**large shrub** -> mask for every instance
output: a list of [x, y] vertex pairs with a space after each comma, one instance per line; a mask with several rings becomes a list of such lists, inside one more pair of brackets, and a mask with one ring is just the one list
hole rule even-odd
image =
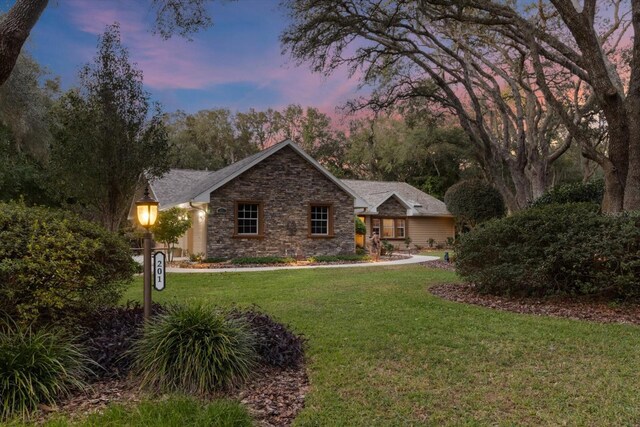
[[579, 204], [551, 205], [526, 210], [504, 219], [491, 221], [460, 238], [456, 248], [457, 270], [463, 278], [476, 284], [480, 291], [497, 294], [532, 295], [568, 294], [573, 295], [596, 295], [614, 298], [636, 298], [640, 295], [640, 219], [636, 216], [608, 216], [600, 214], [595, 204]]
[[238, 319], [227, 318], [224, 313], [203, 305], [194, 306], [173, 306], [164, 314], [159, 315], [146, 325], [143, 335], [134, 345], [135, 371], [140, 377], [143, 386], [158, 391], [172, 391], [203, 394], [224, 388], [245, 379], [250, 374], [255, 363], [255, 355], [253, 335], [246, 323]]
[[4, 311], [20, 323], [37, 322], [46, 323], [84, 314], [103, 306], [115, 304], [119, 300], [124, 285], [132, 278], [134, 267], [129, 248], [122, 238], [93, 223], [87, 222], [67, 212], [40, 207], [30, 207], [17, 203], [0, 203], [0, 311]]
[[495, 218], [499, 218], [504, 216], [506, 211], [503, 199], [499, 192], [493, 187], [483, 182], [476, 180], [465, 180], [457, 183], [450, 187], [445, 194], [444, 201], [449, 212], [456, 216], [459, 221], [466, 223], [470, 226], [473, 227], [482, 222]]
[[72, 390], [83, 387], [87, 376], [90, 372], [90, 361], [83, 353], [81, 348], [67, 335], [63, 333], [44, 329], [34, 330], [30, 328], [22, 328], [10, 324], [0, 327], [0, 420], [15, 416], [26, 417], [41, 404], [53, 404], [56, 398], [66, 395]]
[[229, 313], [229, 317], [233, 319], [243, 319], [249, 326], [254, 335], [255, 343], [255, 348], [260, 362], [266, 365], [282, 368], [298, 367], [304, 362], [304, 351], [305, 339], [295, 334], [285, 325], [277, 321], [267, 314], [262, 312], [257, 307], [253, 307], [247, 310], [235, 309]]
[[604, 193], [604, 180], [594, 180], [586, 183], [575, 183], [559, 185], [549, 190], [531, 204], [532, 207], [537, 207], [554, 204], [576, 203], [589, 202], [601, 205]]

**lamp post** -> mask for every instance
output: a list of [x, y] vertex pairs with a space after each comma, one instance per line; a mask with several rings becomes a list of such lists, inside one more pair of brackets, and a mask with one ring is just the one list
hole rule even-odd
[[149, 196], [149, 189], [147, 185], [145, 189], [144, 196], [136, 202], [136, 211], [139, 224], [145, 228], [144, 241], [143, 273], [144, 316], [145, 320], [149, 319], [151, 312], [151, 304], [152, 300], [151, 293], [151, 235], [150, 228], [155, 224], [158, 214], [158, 206], [159, 202]]

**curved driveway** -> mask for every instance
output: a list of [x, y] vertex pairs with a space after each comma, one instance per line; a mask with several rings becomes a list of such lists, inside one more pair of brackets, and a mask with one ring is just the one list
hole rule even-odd
[[165, 270], [169, 273], [211, 273], [234, 272], [252, 272], [263, 271], [286, 270], [321, 268], [336, 268], [367, 267], [390, 266], [413, 264], [437, 260], [441, 258], [434, 256], [412, 255], [411, 258], [392, 261], [383, 261], [375, 263], [332, 264], [324, 265], [294, 266], [279, 266], [257, 267], [218, 268], [175, 268], [169, 267]]

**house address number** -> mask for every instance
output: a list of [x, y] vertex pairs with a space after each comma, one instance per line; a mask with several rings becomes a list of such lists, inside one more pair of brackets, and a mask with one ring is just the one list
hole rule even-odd
[[162, 252], [156, 252], [153, 257], [154, 273], [154, 288], [159, 291], [162, 291], [165, 287], [166, 282], [165, 259], [165, 254]]

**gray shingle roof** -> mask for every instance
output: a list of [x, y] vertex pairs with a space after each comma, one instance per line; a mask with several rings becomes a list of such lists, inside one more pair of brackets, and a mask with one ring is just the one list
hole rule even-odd
[[333, 181], [346, 192], [351, 194], [356, 200], [356, 206], [364, 206], [365, 202], [359, 199], [355, 193], [339, 179], [335, 177], [290, 140], [285, 140], [217, 171], [201, 171], [174, 169], [159, 179], [149, 182], [155, 196], [160, 203], [160, 208], [164, 209], [175, 205], [192, 201], [207, 202], [209, 198], [209, 192], [227, 182], [280, 149], [289, 146], [305, 158], [315, 167]]
[[191, 200], [190, 195], [194, 188], [202, 181], [215, 172], [208, 171], [181, 169], [172, 169], [161, 177], [150, 180], [149, 185], [155, 197], [160, 203], [162, 209], [171, 207]]
[[353, 180], [341, 180], [370, 205], [368, 209], [372, 210], [385, 201], [394, 194], [398, 196], [406, 203], [412, 206], [412, 214], [415, 216], [451, 216], [443, 202], [431, 196], [404, 182], [396, 182]]

